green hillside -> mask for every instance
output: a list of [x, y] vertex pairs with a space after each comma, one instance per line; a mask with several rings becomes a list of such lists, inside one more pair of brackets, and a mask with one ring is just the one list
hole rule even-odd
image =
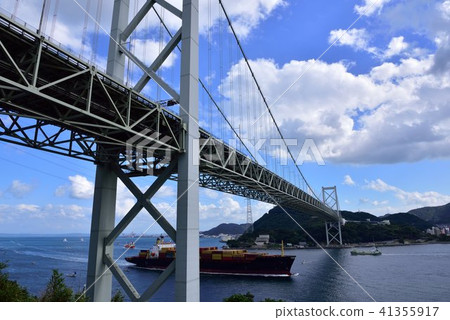
[[223, 223], [218, 226], [211, 229], [210, 230], [201, 232], [202, 234], [207, 235], [213, 236], [214, 235], [226, 234], [235, 235], [242, 234], [248, 229], [249, 225], [247, 224], [224, 223]]
[[[345, 243], [353, 243], [379, 241], [386, 241], [398, 239], [418, 239], [424, 236], [424, 231], [432, 225], [413, 215], [406, 213], [395, 214], [383, 217], [377, 217], [366, 212], [359, 212], [341, 211], [342, 217], [348, 221], [342, 228], [342, 236]], [[255, 238], [261, 234], [269, 234], [272, 242], [279, 243], [293, 243], [306, 242], [314, 246], [314, 242], [308, 234], [310, 235], [320, 243], [326, 242], [324, 221], [305, 213], [292, 210], [288, 210], [286, 214], [280, 207], [274, 207], [254, 223], [254, 232], [250, 234], [245, 234], [236, 241], [228, 243], [232, 246], [249, 246], [253, 244]], [[368, 218], [373, 222], [384, 220], [390, 220], [391, 225], [384, 225], [373, 223], [367, 223]]]
[[425, 229], [430, 228], [434, 225], [433, 224], [422, 219], [416, 216], [409, 213], [396, 213], [398, 214], [387, 215], [383, 217], [380, 217], [380, 220], [389, 220], [391, 224], [404, 225], [412, 226], [417, 228], [420, 230], [427, 230]]
[[343, 218], [350, 221], [367, 221], [367, 219], [370, 219], [372, 221], [376, 221], [380, 220], [375, 216], [369, 213], [360, 211], [356, 212], [355, 212], [343, 210], [341, 211], [340, 211]]
[[420, 208], [408, 211], [408, 213], [416, 216], [432, 224], [450, 224], [450, 203], [442, 206], [426, 207]]

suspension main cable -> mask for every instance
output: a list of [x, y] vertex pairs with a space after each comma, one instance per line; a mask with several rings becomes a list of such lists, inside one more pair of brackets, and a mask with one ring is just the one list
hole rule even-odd
[[[212, 75], [212, 30], [211, 32], [212, 24], [212, 6], [211, 1], [213, 0], [209, 0], [208, 3], [208, 35], [207, 39], [208, 43], [208, 79], [207, 83], [209, 91], [211, 91]], [[212, 132], [212, 130], [213, 116], [212, 118], [213, 110], [210, 98], [208, 103], [209, 121], [209, 128]]]
[[91, 0], [88, 0], [86, 6], [86, 10], [84, 20], [83, 32], [82, 35], [80, 53], [80, 57], [83, 57], [84, 55], [85, 46], [87, 33], [89, 18], [89, 14], [88, 14], [90, 10]]
[[19, 7], [20, 1], [21, 0], [16, 0], [14, 7], [13, 13], [12, 15], [13, 19], [15, 19], [17, 15]]
[[[199, 83], [205, 91], [210, 99], [213, 103], [228, 125], [229, 125], [233, 132], [239, 140], [241, 143], [249, 153], [250, 157], [256, 162], [258, 163], [256, 158], [243, 141], [242, 139], [230, 122], [223, 111], [217, 103], [208, 89], [201, 79], [200, 78], [198, 79]], [[167, 32], [168, 32], [169, 36], [173, 37], [172, 33], [170, 31], [167, 26], [161, 18], [157, 11], [153, 8], [154, 11], [162, 23]], [[177, 45], [178, 50], [181, 52], [181, 48]]]
[[[298, 166], [294, 157], [280, 129], [270, 108], [260, 86], [252, 69], [248, 59], [239, 40], [229, 17], [221, 0], [218, 1], [223, 11], [237, 43], [243, 56], [246, 63], [251, 73], [253, 79], [263, 100], [264, 105], [266, 106], [267, 110], [270, 115], [275, 126], [292, 160], [294, 165], [308, 187], [312, 189]], [[313, 195], [318, 199], [320, 198], [312, 191]]]
[[[96, 22], [94, 25], [94, 33], [92, 41], [91, 61], [95, 66], [97, 59], [97, 55], [99, 32], [99, 26]], [[101, 17], [103, 4], [103, 0], [97, 0], [96, 17], [96, 21], [101, 22]]]
[[[219, 7], [219, 29], [218, 33], [219, 41], [219, 49], [218, 47], [219, 53], [219, 77], [221, 81], [223, 78], [223, 29], [221, 16], [222, 12]], [[219, 86], [219, 97], [223, 97], [223, 85]], [[225, 126], [221, 126], [222, 136], [224, 136]], [[225, 118], [225, 115], [221, 113]]]
[[52, 21], [50, 33], [50, 38], [53, 38], [55, 30], [57, 17], [59, 8], [60, 0], [56, 0], [56, 1], [54, 9]]

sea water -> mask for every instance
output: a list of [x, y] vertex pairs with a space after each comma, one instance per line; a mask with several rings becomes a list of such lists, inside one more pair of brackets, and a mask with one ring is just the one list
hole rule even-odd
[[[450, 244], [426, 244], [418, 245], [379, 248], [382, 252], [382, 256], [351, 256], [350, 249], [330, 249], [326, 251], [319, 249], [286, 250], [284, 254], [297, 256], [291, 270], [298, 275], [288, 278], [275, 278], [210, 275], [202, 275], [200, 281], [201, 301], [220, 301], [233, 294], [251, 292], [255, 297], [255, 301], [260, 301], [266, 298], [288, 301], [317, 301], [321, 302], [356, 301], [440, 301], [450, 301]], [[11, 279], [28, 289], [30, 293], [38, 296], [42, 294], [53, 270], [56, 269], [66, 276], [66, 284], [76, 291], [81, 291], [86, 282], [89, 237], [59, 236], [1, 236], [0, 241], [0, 262], [7, 262], [8, 268], [3, 272], [8, 272]], [[124, 244], [134, 240], [129, 238], [118, 238], [114, 248], [114, 258], [138, 291], [143, 292], [158, 276], [160, 272], [135, 268], [124, 260], [126, 256], [136, 255], [140, 249], [149, 249], [155, 242], [155, 238], [142, 238], [136, 242], [136, 248], [128, 250], [124, 248]], [[153, 301], [174, 301], [174, 276], [171, 276], [151, 300]], [[200, 238], [200, 246], [219, 246], [223, 245], [216, 239]], [[114, 291], [120, 289], [120, 285], [114, 280], [113, 285]], [[280, 251], [268, 250], [268, 252], [279, 255]], [[76, 277], [68, 276], [76, 272]]]

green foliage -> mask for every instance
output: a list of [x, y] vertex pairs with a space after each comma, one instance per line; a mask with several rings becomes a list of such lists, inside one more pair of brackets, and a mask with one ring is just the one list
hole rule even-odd
[[431, 207], [427, 207], [415, 209], [407, 212], [414, 215], [432, 224], [450, 224], [450, 203], [441, 206]]
[[[300, 242], [305, 242], [310, 246], [316, 245], [300, 227], [301, 225], [315, 239], [320, 243], [326, 242], [326, 235], [324, 231], [324, 221], [304, 213], [291, 210], [288, 210], [290, 217], [279, 207], [275, 207], [254, 223], [254, 232], [242, 235], [238, 240], [228, 242], [229, 247], [250, 247], [258, 235], [262, 234], [266, 234], [270, 235], [271, 242], [278, 244], [282, 242], [296, 244]], [[376, 241], [387, 241], [399, 239], [408, 239], [413, 240], [425, 237], [423, 229], [429, 226], [429, 223], [409, 214], [402, 213], [391, 215], [383, 219], [391, 219], [391, 225], [381, 225], [368, 223], [364, 222], [360, 223], [347, 223], [342, 229], [342, 237], [346, 243], [360, 243]], [[342, 211], [343, 217], [348, 220], [361, 221], [368, 219], [376, 222], [379, 218], [364, 212], [356, 212]]]
[[234, 294], [229, 297], [224, 299], [223, 301], [228, 302], [253, 302], [254, 300], [254, 295], [249, 292], [245, 293], [247, 294]]
[[[63, 275], [55, 269], [52, 271], [52, 275], [46, 287], [45, 291], [39, 299], [36, 297], [30, 295], [26, 289], [22, 287], [15, 281], [9, 280], [7, 273], [2, 272], [7, 266], [7, 264], [0, 262], [0, 302], [29, 302], [33, 301], [52, 302], [87, 302], [88, 300], [84, 290], [82, 290], [74, 294], [73, 290], [67, 286]], [[124, 302], [124, 297], [121, 291], [117, 290], [111, 300], [113, 302]]]
[[8, 274], [2, 271], [7, 267], [7, 264], [0, 262], [0, 302], [25, 302], [36, 301], [36, 298], [31, 296], [26, 289], [22, 287], [15, 281], [9, 280]]
[[265, 298], [262, 302], [285, 302], [284, 300], [280, 299], [276, 300], [276, 299], [269, 298]]
[[[227, 298], [223, 299], [224, 302], [254, 302], [254, 295], [249, 292], [245, 293], [247, 294], [234, 294]], [[282, 299], [278, 300], [270, 298], [266, 298], [260, 302], [284, 302]]]
[[370, 219], [372, 221], [377, 221], [378, 219], [379, 218], [369, 213], [362, 211], [353, 212], [351, 211], [341, 210], [340, 212], [343, 218], [347, 220], [354, 221], [367, 221], [367, 219]]
[[250, 233], [246, 233], [242, 235], [241, 235], [238, 240], [229, 240], [227, 241], [227, 245], [231, 248], [247, 248], [251, 247], [254, 243], [255, 237]]
[[48, 283], [45, 291], [40, 300], [44, 302], [66, 302], [75, 301], [73, 292], [70, 288], [66, 286], [63, 274], [59, 273], [58, 270], [54, 269], [51, 277]]
[[444, 242], [450, 242], [450, 236], [444, 235], [439, 235], [438, 238], [439, 241]]
[[111, 300], [111, 302], [124, 302], [124, 297], [121, 291], [119, 290], [117, 290]]
[[416, 216], [409, 213], [399, 213], [397, 214], [393, 214], [388, 216], [384, 218], [379, 218], [382, 220], [387, 219], [385, 220], [389, 220], [391, 224], [400, 225], [411, 226], [416, 227], [416, 228], [421, 230], [425, 230], [428, 228], [432, 227], [432, 224]]
[[227, 223], [223, 223], [207, 231], [203, 231], [202, 234], [209, 235], [220, 235], [221, 233], [226, 234], [243, 234], [248, 229], [250, 225], [248, 224], [243, 224]]
[[342, 236], [346, 242], [357, 243], [376, 241], [386, 241], [398, 239], [410, 239], [412, 240], [421, 238], [423, 236], [423, 232], [413, 226], [405, 225], [377, 225], [348, 223], [342, 229]]
[[74, 296], [74, 301], [77, 302], [87, 302], [89, 301], [87, 296], [86, 295], [84, 290], [77, 292]]

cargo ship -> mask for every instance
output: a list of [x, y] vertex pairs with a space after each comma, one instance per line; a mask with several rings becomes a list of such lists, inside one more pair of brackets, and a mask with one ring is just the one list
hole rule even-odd
[[[200, 259], [200, 273], [205, 274], [237, 275], [250, 276], [281, 277], [290, 277], [292, 274], [290, 270], [295, 259], [295, 255], [286, 255], [282, 254], [278, 255], [256, 252], [248, 252], [247, 250], [219, 249], [216, 247], [204, 247], [199, 249]], [[167, 243], [159, 238], [151, 250], [140, 250], [139, 255], [124, 258], [127, 262], [132, 263], [138, 267], [153, 270], [164, 270], [176, 257], [176, 245], [173, 243]]]

